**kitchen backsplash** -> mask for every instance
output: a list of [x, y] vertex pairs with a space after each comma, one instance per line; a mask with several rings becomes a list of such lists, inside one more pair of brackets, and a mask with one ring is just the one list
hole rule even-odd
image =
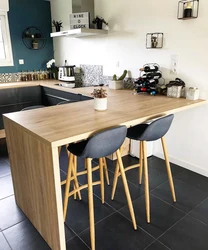
[[[86, 65], [82, 64], [81, 66], [80, 64], [80, 73], [75, 73], [75, 79], [76, 87], [87, 86], [91, 86], [101, 84], [108, 85], [109, 82], [112, 78], [112, 76], [104, 76], [103, 73], [103, 66], [101, 65]], [[21, 74], [20, 72], [18, 73], [4, 73], [0, 74], [0, 84], [3, 83], [16, 82], [21, 81]], [[135, 79], [130, 78], [126, 78], [124, 81], [124, 86], [126, 89], [130, 89], [134, 88], [134, 81]]]

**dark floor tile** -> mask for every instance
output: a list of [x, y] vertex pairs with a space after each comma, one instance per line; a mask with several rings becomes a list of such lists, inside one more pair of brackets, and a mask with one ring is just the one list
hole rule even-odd
[[[127, 205], [127, 202], [125, 193], [122, 180], [120, 176], [118, 179], [117, 188], [116, 187], [115, 197], [113, 201], [111, 200], [112, 186], [114, 175], [109, 170], [109, 178], [111, 185], [109, 186], [107, 185], [105, 176], [104, 174], [105, 188], [105, 202], [111, 206], [115, 209], [119, 209]], [[144, 191], [134, 184], [128, 183], [129, 188], [132, 200], [134, 200], [138, 198], [144, 194]], [[93, 172], [93, 181], [97, 181], [101, 179], [100, 178], [99, 170]], [[98, 185], [94, 187], [94, 194], [95, 194], [101, 198], [100, 185]], [[78, 179], [82, 185], [87, 183], [87, 177], [86, 175]]]
[[207, 198], [208, 196], [208, 177], [203, 176], [201, 175], [188, 170], [185, 170], [185, 171], [176, 177], [175, 178], [182, 181], [199, 189], [207, 193]]
[[[140, 198], [133, 202], [133, 205], [136, 217], [137, 225], [141, 227], [149, 233], [154, 237], [157, 238], [161, 235], [173, 225], [182, 218], [185, 214], [181, 212], [177, 209], [170, 205], [150, 195], [151, 222], [150, 224], [147, 223], [146, 218], [145, 202], [145, 198], [144, 196]], [[126, 207], [122, 209], [121, 208], [120, 212], [129, 218], [130, 218], [128, 207]]]
[[[142, 250], [155, 240], [139, 228], [135, 231], [131, 222], [118, 213], [116, 213], [97, 224], [95, 229], [96, 237], [95, 235], [96, 241], [96, 249], [103, 250]], [[90, 246], [90, 234], [89, 229], [80, 234], [80, 237]]]
[[208, 199], [207, 199], [203, 202], [193, 210], [190, 213], [190, 215], [194, 217], [207, 224], [208, 226]]
[[12, 179], [11, 175], [10, 175], [0, 178], [0, 199], [10, 196], [14, 194], [13, 187]]
[[20, 210], [16, 204], [14, 196], [11, 196], [4, 199], [0, 200], [0, 229], [3, 230], [16, 224], [22, 221], [26, 218], [22, 211]]
[[0, 160], [0, 178], [11, 174], [10, 166], [9, 165], [5, 160]]
[[170, 248], [168, 248], [162, 244], [158, 241], [156, 241], [153, 243], [147, 248], [144, 250], [167, 250]]
[[73, 231], [65, 224], [64, 226], [65, 228], [65, 237], [66, 241], [67, 241], [75, 237], [75, 235]]
[[[149, 168], [148, 172], [149, 174], [149, 186], [150, 190], [152, 190], [154, 189], [158, 186], [164, 183], [168, 180], [167, 175], [164, 173], [160, 172], [153, 168]], [[131, 170], [126, 172], [126, 176], [128, 181], [133, 183], [139, 186], [144, 189], [144, 182], [143, 180], [141, 185], [139, 185], [139, 173], [138, 175], [139, 170], [137, 169], [133, 169]]]
[[11, 250], [11, 249], [4, 236], [0, 231], [0, 250]]
[[89, 250], [89, 248], [77, 237], [73, 238], [73, 239], [68, 241], [66, 244], [66, 249], [69, 250]]
[[[82, 197], [82, 201], [76, 200], [74, 200], [72, 196], [69, 199], [68, 207], [66, 220], [65, 222], [67, 226], [73, 229], [77, 234], [83, 231], [89, 227], [89, 220], [88, 199], [88, 195], [86, 190], [85, 190], [81, 192]], [[114, 210], [106, 204], [102, 204], [100, 199], [94, 196], [94, 210], [95, 222], [97, 222], [101, 220], [110, 215], [110, 214], [114, 212]]]
[[63, 172], [60, 168], [60, 173], [61, 181], [66, 180], [66, 176], [67, 176], [65, 172]]
[[169, 203], [183, 211], [187, 213], [189, 212], [198, 205], [207, 197], [206, 193], [194, 187], [187, 184], [176, 179], [174, 180], [177, 202], [175, 203], [173, 202], [170, 190], [169, 184], [168, 182], [160, 186], [154, 190], [151, 193], [157, 196], [163, 200]]
[[187, 216], [184, 218], [163, 235], [159, 240], [167, 246], [172, 250], [185, 250], [183, 249], [192, 250], [207, 250], [208, 248], [208, 226], [198, 221], [190, 216]]
[[[165, 160], [162, 159], [154, 156], [152, 156], [151, 159], [152, 161], [150, 165], [150, 168], [153, 168], [160, 172], [167, 174], [166, 169], [166, 165]], [[185, 169], [172, 163], [170, 163], [172, 175], [175, 176], [185, 171]]]
[[44, 250], [50, 250], [50, 248], [30, 222], [26, 220], [4, 231], [3, 232], [5, 236], [13, 250], [35, 250], [39, 249]]

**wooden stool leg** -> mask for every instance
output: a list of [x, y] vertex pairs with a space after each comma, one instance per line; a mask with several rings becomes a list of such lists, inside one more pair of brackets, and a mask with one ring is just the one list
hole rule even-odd
[[109, 177], [108, 173], [107, 162], [106, 164], [106, 159], [107, 158], [103, 157], [103, 161], [105, 174], [107, 185], [110, 185]]
[[69, 159], [68, 168], [68, 170], [66, 182], [65, 192], [64, 199], [64, 222], [66, 219], [67, 210], [68, 204], [68, 196], [70, 188], [71, 175], [72, 171], [73, 163], [73, 156], [72, 153]]
[[132, 202], [127, 181], [124, 169], [122, 160], [121, 155], [119, 150], [116, 151], [116, 152], [119, 166], [121, 175], [122, 178], [125, 191], [127, 200], [130, 213], [133, 224], [134, 229], [135, 229], [136, 231], [137, 227], [134, 211]]
[[92, 159], [88, 158], [87, 159], [87, 167], [88, 185], [88, 193], [89, 211], [89, 215], [90, 229], [91, 247], [92, 250], [95, 250], [95, 233], [94, 216], [94, 210], [93, 193], [92, 176]]
[[[73, 169], [74, 183], [75, 188], [78, 189], [79, 187], [79, 185], [77, 177], [77, 156], [74, 155], [73, 161], [74, 165], [73, 163]], [[80, 190], [79, 192], [78, 190], [78, 196], [80, 201], [82, 199], [81, 194]], [[76, 195], [75, 198], [76, 200]]]
[[[113, 185], [112, 189], [111, 200], [114, 200], [115, 193], [117, 185], [118, 178], [120, 174], [119, 170], [119, 166], [118, 159], [117, 159], [115, 172], [114, 175]], [[120, 151], [120, 155], [122, 155], [122, 148], [121, 146], [119, 153]]]
[[111, 200], [114, 200], [115, 193], [117, 185], [118, 178], [119, 174], [119, 164], [117, 159], [116, 167], [114, 175], [113, 185], [112, 189]]
[[163, 150], [166, 163], [166, 167], [168, 176], [169, 182], [170, 187], [174, 203], [175, 201], [176, 203], [176, 198], [174, 186], [173, 181], [172, 174], [169, 161], [168, 156], [166, 144], [165, 139], [163, 136], [161, 139]]
[[101, 187], [101, 195], [102, 203], [103, 205], [105, 201], [104, 200], [104, 180], [103, 165], [103, 158], [99, 158], [99, 163], [100, 177], [101, 185], [100, 183]]
[[141, 185], [142, 184], [142, 180], [143, 166], [143, 145], [141, 141], [140, 142], [140, 155], [139, 153], [140, 156], [139, 163], [140, 161], [139, 165], [140, 163], [139, 170], [139, 184]]
[[145, 198], [146, 208], [146, 212], [147, 222], [150, 223], [150, 204], [149, 187], [148, 171], [147, 158], [146, 145], [146, 141], [142, 141], [143, 154], [144, 160], [144, 171], [145, 187]]

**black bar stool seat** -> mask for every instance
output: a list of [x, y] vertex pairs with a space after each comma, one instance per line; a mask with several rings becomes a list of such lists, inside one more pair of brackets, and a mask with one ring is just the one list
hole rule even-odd
[[[127, 130], [126, 126], [119, 126], [97, 133], [88, 139], [80, 142], [69, 144], [68, 149], [70, 153], [66, 184], [64, 200], [64, 221], [66, 217], [68, 202], [68, 198], [76, 193], [79, 195], [79, 191], [85, 188], [88, 188], [89, 214], [90, 227], [91, 249], [95, 250], [95, 236], [94, 215], [93, 192], [93, 185], [101, 185], [101, 195], [102, 203], [104, 203], [104, 186], [103, 163], [103, 157], [105, 157], [116, 152], [118, 160], [118, 167], [122, 177], [123, 182], [130, 213], [132, 220], [134, 229], [138, 229], [137, 228], [134, 212], [131, 198], [126, 178], [121, 156], [120, 152], [120, 148], [124, 141], [126, 137]], [[92, 182], [92, 159], [95, 158], [99, 158], [100, 181]], [[74, 157], [81, 157], [85, 159], [86, 166], [87, 170], [78, 173], [74, 161]], [[87, 180], [88, 184], [80, 186], [79, 185], [76, 177], [83, 174], [87, 174]], [[70, 184], [71, 180], [74, 180], [74, 190], [70, 192]]]
[[[127, 134], [127, 138], [135, 140], [140, 141], [139, 164], [132, 165], [124, 169], [127, 171], [134, 168], [139, 167], [139, 185], [142, 181], [143, 161], [144, 161], [145, 192], [146, 214], [147, 218], [147, 222], [150, 223], [150, 207], [149, 186], [148, 173], [147, 158], [146, 145], [146, 141], [153, 141], [161, 139], [164, 155], [166, 163], [166, 166], [169, 182], [172, 195], [173, 201], [176, 202], [176, 198], [172, 175], [169, 161], [168, 156], [167, 149], [164, 136], [168, 131], [173, 121], [174, 115], [170, 115], [158, 118], [152, 121], [148, 121], [147, 123], [137, 125], [128, 129]], [[117, 180], [120, 175], [119, 169], [117, 166], [115, 171], [112, 192], [112, 199], [114, 199], [117, 182]]]

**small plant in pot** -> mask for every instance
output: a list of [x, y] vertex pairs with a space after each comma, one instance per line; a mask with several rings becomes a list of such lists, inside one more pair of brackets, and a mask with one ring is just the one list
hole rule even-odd
[[95, 24], [97, 29], [102, 29], [103, 27], [103, 22], [105, 25], [109, 25], [108, 24], [104, 19], [104, 18], [98, 16], [97, 15], [95, 19], [94, 17], [94, 21], [93, 19], [92, 23]]
[[124, 87], [123, 81], [125, 78], [127, 74], [127, 70], [124, 70], [123, 74], [119, 77], [118, 78], [116, 74], [113, 75], [113, 78], [109, 85], [109, 88], [112, 89], [123, 89]]
[[38, 40], [34, 39], [33, 41], [32, 39], [32, 48], [37, 50], [39, 47]]
[[56, 21], [54, 20], [52, 21], [53, 27], [55, 27], [56, 32], [60, 32], [60, 31], [63, 26], [62, 25], [62, 21]]
[[90, 94], [94, 97], [94, 106], [95, 110], [99, 111], [103, 111], [107, 110], [107, 91], [105, 89], [101, 88], [97, 89], [93, 89], [95, 90]]

